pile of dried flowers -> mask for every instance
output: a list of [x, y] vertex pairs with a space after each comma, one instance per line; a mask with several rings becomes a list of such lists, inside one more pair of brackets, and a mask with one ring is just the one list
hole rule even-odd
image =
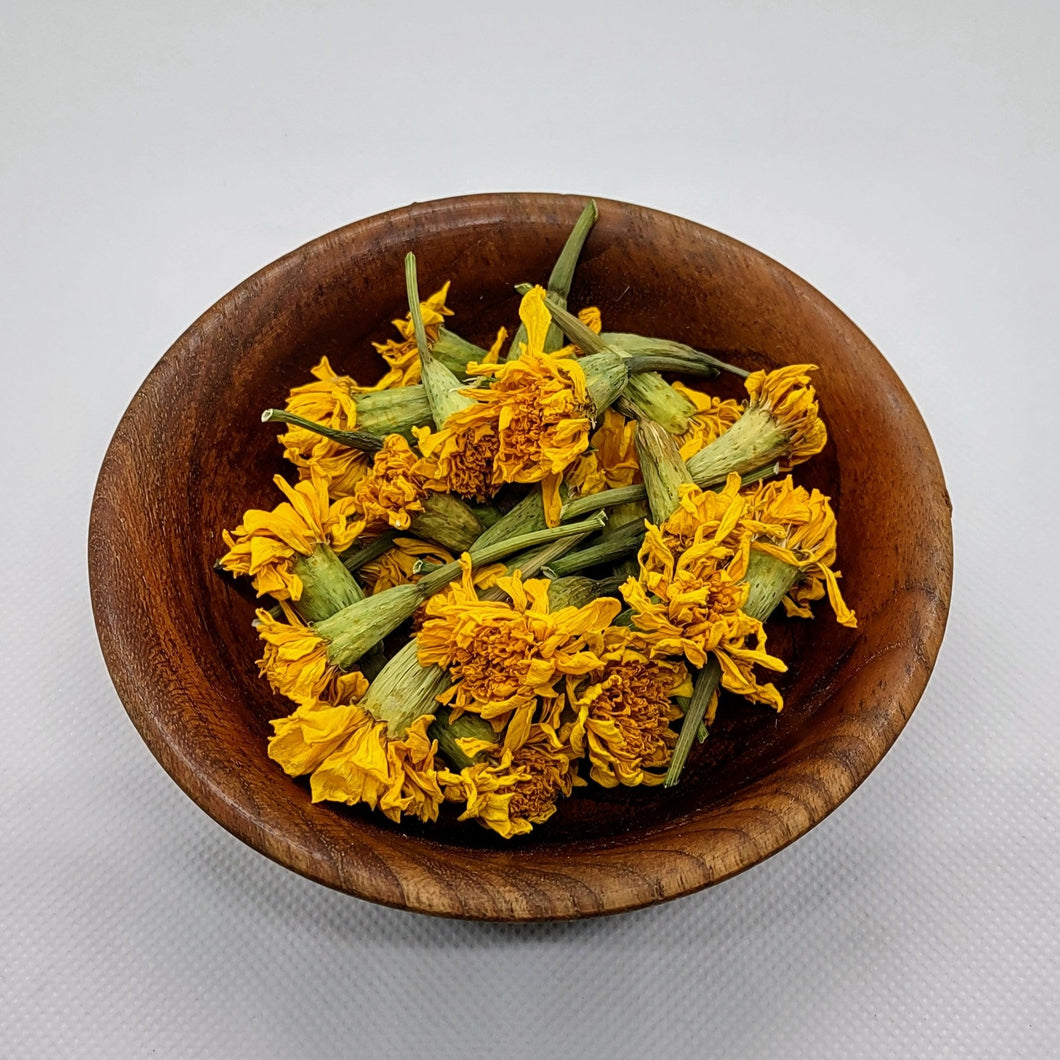
[[[767, 648], [763, 623], [780, 604], [789, 615], [810, 617], [809, 603], [826, 595], [840, 624], [856, 625], [837, 585], [835, 518], [826, 496], [796, 485], [787, 471], [822, 450], [827, 439], [807, 364], [747, 373], [679, 343], [602, 330], [597, 309], [570, 314], [566, 305], [576, 260], [597, 213], [589, 203], [564, 247], [547, 287], [521, 285], [520, 327], [509, 344], [503, 328], [488, 351], [471, 344], [446, 328], [448, 284], [421, 303], [412, 254], [405, 260], [410, 313], [394, 323], [401, 339], [375, 345], [388, 368], [377, 384], [363, 387], [321, 359], [310, 383], [292, 389], [285, 410], [267, 410], [262, 419], [286, 425], [279, 440], [299, 476], [296, 484], [275, 478], [284, 500], [271, 511], [251, 510], [225, 538], [224, 570], [247, 577], [277, 605], [257, 612], [262, 675], [297, 708], [274, 722], [268, 753], [290, 776], [308, 775], [313, 799], [376, 807], [391, 819], [436, 820], [445, 801], [506, 838], [525, 833], [554, 814], [558, 799], [590, 781], [606, 787], [675, 784], [697, 736], [706, 738], [722, 688], [780, 711], [783, 698], [762, 673], [787, 669]], [[746, 402], [724, 400], [659, 375], [659, 371], [710, 377], [721, 369], [744, 377]], [[385, 660], [381, 642], [399, 630], [411, 631], [406, 644]]]

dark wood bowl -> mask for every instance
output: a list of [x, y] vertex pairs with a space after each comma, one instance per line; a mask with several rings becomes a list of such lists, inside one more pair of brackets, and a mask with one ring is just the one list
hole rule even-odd
[[275, 504], [271, 475], [285, 470], [273, 428], [258, 423], [262, 408], [282, 405], [288, 388], [304, 381], [320, 356], [365, 382], [377, 375], [379, 362], [368, 340], [389, 337], [388, 322], [406, 312], [401, 258], [415, 249], [424, 293], [452, 278], [453, 329], [480, 343], [515, 318], [514, 282], [543, 280], [585, 199], [559, 195], [491, 194], [412, 205], [344, 227], [297, 249], [240, 284], [195, 322], [153, 369], [120, 422], [101, 469], [92, 511], [89, 550], [92, 598], [101, 646], [120, 698], [149, 748], [186, 793], [228, 830], [264, 854], [313, 879], [368, 900], [433, 914], [500, 920], [559, 919], [618, 912], [687, 894], [750, 867], [802, 835], [849, 795], [894, 742], [926, 686], [943, 635], [952, 579], [950, 504], [931, 438], [906, 390], [882, 356], [839, 310], [795, 274], [749, 247], [694, 222], [605, 199], [579, 265], [571, 305], [599, 305], [608, 330], [641, 332], [723, 350], [748, 369], [800, 362], [818, 363], [817, 386], [832, 442], [796, 475], [831, 494], [839, 515], [839, 558], [846, 598], [860, 618], [856, 632], [838, 627], [825, 605], [814, 622], [776, 621], [769, 640], [793, 665], [781, 684], [787, 706], [781, 714], [739, 701], [723, 703], [716, 728], [673, 791], [582, 789], [529, 837], [507, 843], [473, 824], [395, 826], [377, 814], [310, 801], [306, 783], [288, 778], [265, 754], [270, 719], [290, 710], [257, 675], [251, 605], [210, 569], [222, 550], [221, 529], [237, 525], [245, 508]]

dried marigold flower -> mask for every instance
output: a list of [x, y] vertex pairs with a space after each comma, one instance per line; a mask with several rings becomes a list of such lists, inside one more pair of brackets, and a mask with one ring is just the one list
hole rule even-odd
[[751, 374], [744, 382], [750, 397], [743, 414], [718, 438], [687, 459], [688, 468], [697, 485], [708, 486], [722, 480], [731, 472], [743, 473], [757, 470], [778, 460], [784, 468], [789, 468], [820, 452], [827, 440], [827, 430], [820, 419], [815, 391], [809, 381], [809, 373], [817, 367], [810, 365], [791, 365], [769, 372], [760, 371]]
[[241, 523], [233, 532], [223, 531], [222, 536], [229, 550], [218, 562], [233, 575], [249, 575], [259, 596], [269, 593], [278, 599], [301, 600], [305, 578], [313, 578], [313, 568], [306, 562], [322, 549], [332, 553], [330, 566], [335, 567], [334, 553], [348, 549], [364, 527], [351, 499], [329, 500], [326, 477], [314, 470], [310, 477], [292, 487], [280, 476], [274, 476], [274, 482], [287, 499], [271, 511], [252, 509], [246, 512]]
[[314, 702], [304, 704], [290, 716], [273, 722], [275, 733], [269, 745], [269, 754], [291, 775], [311, 774], [310, 782], [313, 801], [337, 801], [352, 805], [363, 802], [397, 822], [405, 813], [425, 821], [436, 819], [443, 798], [435, 756], [437, 745], [426, 733], [432, 721], [436, 695], [449, 681], [437, 667], [423, 668], [415, 660], [415, 645], [409, 644], [388, 663], [369, 687], [363, 680], [350, 690], [355, 701], [328, 707]]
[[552, 612], [548, 599], [549, 582], [546, 578], [523, 581], [519, 573], [497, 579], [496, 585], [509, 597], [508, 601], [479, 599], [469, 566], [465, 560], [463, 578], [426, 603], [426, 619], [417, 636], [420, 662], [447, 667], [455, 683], [441, 700], [454, 708], [454, 716], [466, 710], [507, 725], [505, 745], [512, 749], [525, 740], [539, 696], [548, 699], [558, 694], [555, 685], [562, 675], [584, 673], [599, 665], [599, 659], [588, 646], [611, 622], [620, 609], [619, 601], [605, 597], [581, 607], [564, 607]]
[[784, 700], [772, 684], [759, 684], [752, 671], [755, 665], [778, 671], [787, 670], [784, 663], [765, 651], [766, 636], [761, 621], [743, 611], [749, 592], [746, 577], [752, 530], [741, 522], [745, 502], [732, 489], [731, 479], [724, 497], [709, 524], [695, 532], [692, 545], [675, 552], [681, 540], [649, 524], [640, 555], [640, 578], [629, 578], [620, 590], [633, 610], [633, 623], [644, 635], [651, 657], [684, 656], [693, 666], [703, 667], [712, 655], [720, 667], [722, 686], [755, 701], [768, 703], [780, 711]]
[[582, 678], [567, 679], [566, 705], [577, 714], [568, 736], [572, 749], [589, 757], [591, 779], [606, 787], [662, 784], [663, 774], [650, 771], [666, 767], [678, 735], [670, 726], [682, 713], [671, 697], [691, 695], [692, 684], [685, 664], [664, 658], [652, 659], [641, 635], [624, 627], [612, 627], [605, 631], [605, 648], [601, 655], [603, 666]]
[[641, 475], [635, 445], [636, 423], [610, 407], [605, 412], [598, 428], [591, 437], [588, 451], [575, 462], [564, 477], [573, 497], [598, 493], [606, 489], [619, 488], [640, 481]]
[[386, 437], [382, 448], [374, 457], [371, 469], [356, 485], [353, 495], [354, 504], [363, 517], [367, 526], [375, 531], [390, 527], [401, 530], [408, 529], [415, 513], [424, 511], [424, 502], [430, 493], [441, 488], [440, 484], [421, 471], [422, 459], [401, 435], [391, 434]]
[[497, 757], [484, 756], [482, 760], [455, 773], [444, 774], [442, 781], [447, 800], [466, 804], [459, 820], [475, 820], [506, 838], [529, 833], [534, 825], [546, 821], [556, 812], [558, 798], [569, 796], [574, 786], [585, 783], [576, 775], [576, 755], [569, 746], [558, 744], [552, 733], [540, 726], [533, 726], [518, 748], [498, 749]]
[[808, 604], [827, 595], [839, 624], [853, 628], [857, 626], [856, 617], [844, 601], [838, 585], [839, 572], [832, 569], [836, 559], [836, 519], [828, 498], [815, 489], [810, 491], [795, 485], [789, 475], [785, 479], [756, 484], [746, 492], [748, 512], [767, 527], [752, 539], [751, 580], [753, 585], [757, 556], [764, 556], [795, 569], [792, 579], [794, 583], [782, 600], [787, 614], [802, 617], [812, 617]]
[[[420, 382], [421, 378], [419, 357], [411, 313], [403, 319], [396, 319], [391, 322], [401, 336], [401, 341], [389, 340], [383, 343], [373, 342], [373, 346], [390, 367], [388, 371], [374, 389], [384, 389], [409, 386]], [[454, 315], [445, 303], [450, 285], [448, 280], [441, 288], [420, 304], [420, 310], [422, 314], [428, 341], [437, 341], [439, 330], [445, 318]]]

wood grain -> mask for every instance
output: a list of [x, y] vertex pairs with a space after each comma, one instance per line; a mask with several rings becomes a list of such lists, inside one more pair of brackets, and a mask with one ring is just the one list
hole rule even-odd
[[370, 340], [388, 337], [388, 320], [405, 314], [402, 255], [415, 249], [425, 293], [452, 278], [453, 329], [487, 345], [496, 327], [515, 320], [514, 282], [542, 281], [585, 199], [558, 195], [492, 194], [417, 204], [353, 224], [311, 242], [263, 269], [218, 302], [182, 335], [146, 379], [117, 428], [99, 477], [91, 518], [89, 553], [93, 605], [101, 644], [119, 695], [146, 743], [173, 778], [212, 817], [262, 853], [317, 881], [372, 901], [434, 914], [505, 921], [566, 918], [617, 912], [686, 894], [742, 871], [802, 835], [853, 792], [895, 740], [924, 690], [944, 632], [952, 577], [950, 508], [938, 459], [918, 411], [891, 368], [861, 332], [815, 289], [766, 256], [724, 235], [673, 216], [604, 199], [578, 271], [571, 306], [599, 305], [607, 330], [636, 331], [730, 351], [747, 368], [804, 362], [819, 364], [818, 389], [832, 441], [825, 453], [798, 470], [798, 480], [829, 492], [840, 514], [839, 557], [845, 596], [860, 618], [858, 631], [839, 628], [824, 607], [818, 620], [771, 625], [771, 644], [796, 661], [781, 686], [788, 704], [782, 714], [735, 702], [724, 706], [711, 739], [692, 759], [680, 786], [670, 791], [583, 791], [527, 839], [507, 843], [472, 825], [398, 826], [367, 812], [311, 802], [305, 784], [288, 778], [266, 757], [267, 720], [288, 710], [256, 674], [257, 644], [249, 625], [253, 606], [211, 571], [223, 528], [236, 525], [246, 507], [273, 505], [271, 475], [284, 470], [274, 428], [258, 423], [262, 408], [282, 406], [288, 387], [304, 381], [321, 356], [365, 382], [379, 374]]

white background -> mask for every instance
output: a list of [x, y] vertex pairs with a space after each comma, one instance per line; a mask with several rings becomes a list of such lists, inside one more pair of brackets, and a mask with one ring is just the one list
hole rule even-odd
[[[1060, 962], [1056, 490], [1060, 146], [1059, 7], [1054, 3], [400, 3], [185, 3], [3, 3], [0, 34], [0, 353], [3, 368], [2, 735], [0, 739], [0, 1052], [9, 1057], [605, 1057], [1049, 1057], [1060, 1055]], [[714, 889], [667, 905], [601, 921], [522, 927], [445, 922], [372, 906], [305, 881], [230, 838], [175, 787], [137, 737], [112, 689], [94, 636], [86, 576], [87, 517], [96, 474], [115, 424], [144, 376], [179, 333], [218, 297], [265, 263], [330, 228], [415, 200], [486, 190], [568, 191], [624, 199], [686, 216], [747, 241], [805, 276], [861, 325], [903, 377], [934, 435], [954, 502], [956, 577], [949, 628], [933, 680], [902, 738], [862, 788], [823, 824], [774, 859]]]

